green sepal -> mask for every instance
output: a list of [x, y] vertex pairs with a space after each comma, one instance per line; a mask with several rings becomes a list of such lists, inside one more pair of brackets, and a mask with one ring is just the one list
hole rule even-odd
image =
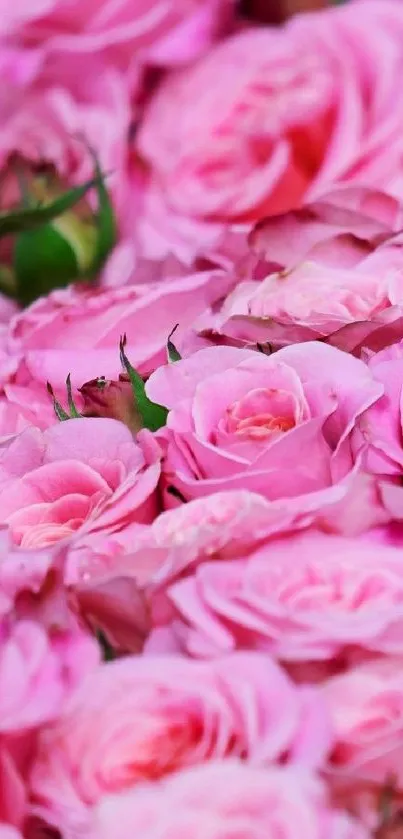
[[78, 418], [83, 417], [78, 411], [75, 404], [72, 393], [71, 380], [71, 374], [69, 373], [66, 380], [66, 384], [68, 400], [68, 405], [70, 412], [70, 418]]
[[165, 425], [168, 413], [166, 408], [151, 401], [148, 397], [145, 390], [145, 384], [140, 376], [130, 363], [125, 353], [126, 334], [120, 340], [120, 354], [121, 362], [129, 377], [131, 384], [136, 407], [142, 421], [144, 427], [152, 431], [156, 431]]
[[94, 221], [96, 229], [96, 240], [95, 253], [88, 271], [89, 276], [98, 274], [102, 268], [110, 253], [114, 247], [117, 241], [117, 228], [115, 216], [112, 204], [99, 163], [97, 156], [92, 148], [88, 146], [89, 151], [93, 158], [98, 204], [98, 209]]
[[91, 178], [83, 184], [68, 191], [51, 203], [28, 207], [4, 213], [0, 213], [0, 238], [9, 235], [37, 228], [69, 210], [79, 202], [91, 188], [98, 184], [99, 176]]
[[182, 360], [182, 357], [178, 351], [171, 339], [177, 328], [178, 328], [179, 324], [177, 323], [170, 333], [167, 340], [167, 355], [169, 363], [173, 363]]
[[13, 265], [17, 287], [16, 291], [19, 301], [24, 305], [28, 305], [40, 296], [47, 294], [55, 288], [62, 288], [79, 277], [79, 268], [75, 252], [69, 242], [49, 223], [34, 230], [27, 231], [19, 234], [15, 241], [13, 259]]
[[47, 390], [51, 398], [52, 398], [54, 411], [59, 421], [65, 421], [70, 419], [69, 415], [55, 397], [53, 389], [50, 383], [47, 381]]
[[47, 390], [53, 401], [53, 406], [56, 416], [60, 421], [64, 421], [76, 418], [81, 418], [82, 416], [77, 409], [72, 395], [71, 380], [71, 374], [68, 374], [66, 381], [66, 385], [68, 402], [68, 407], [71, 414], [67, 413], [61, 404], [56, 398], [51, 384], [47, 381]]

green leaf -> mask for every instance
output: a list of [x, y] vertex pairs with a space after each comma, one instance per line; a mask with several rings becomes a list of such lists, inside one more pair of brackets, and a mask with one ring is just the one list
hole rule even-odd
[[66, 380], [67, 393], [68, 397], [68, 404], [70, 412], [70, 418], [80, 418], [82, 415], [78, 412], [72, 395], [71, 378], [71, 374], [69, 373]]
[[49, 223], [37, 229], [20, 233], [15, 242], [13, 264], [17, 287], [16, 291], [18, 299], [23, 305], [27, 305], [39, 297], [48, 293], [54, 288], [64, 287], [79, 276], [79, 269], [75, 253], [69, 242], [55, 229]]
[[144, 427], [152, 431], [156, 431], [165, 425], [168, 412], [166, 408], [151, 401], [148, 397], [145, 390], [145, 385], [141, 377], [135, 369], [131, 365], [125, 353], [126, 337], [125, 334], [120, 340], [120, 356], [122, 365], [125, 369], [129, 377], [131, 383], [136, 406]]
[[181, 360], [182, 358], [171, 339], [177, 328], [178, 328], [179, 324], [176, 324], [172, 330], [168, 337], [167, 344], [167, 350], [168, 362], [173, 363]]
[[105, 180], [102, 174], [96, 154], [92, 148], [88, 146], [89, 151], [93, 158], [98, 202], [98, 210], [96, 215], [95, 222], [97, 233], [97, 238], [95, 254], [89, 270], [90, 274], [98, 274], [116, 243], [117, 239], [117, 230], [116, 221], [113, 208], [108, 191], [105, 185]]
[[50, 221], [60, 215], [69, 210], [83, 198], [90, 188], [98, 185], [99, 177], [97, 176], [92, 178], [83, 184], [68, 191], [51, 203], [39, 205], [35, 207], [24, 208], [4, 213], [0, 213], [0, 237], [34, 229]]
[[47, 381], [47, 390], [53, 401], [53, 407], [56, 415], [59, 421], [65, 421], [70, 419], [70, 417], [55, 397], [53, 389], [50, 383]]
[[53, 401], [53, 405], [56, 416], [60, 421], [64, 421], [76, 418], [80, 418], [83, 416], [77, 411], [72, 394], [71, 381], [71, 374], [68, 374], [66, 381], [66, 385], [68, 401], [68, 406], [71, 414], [67, 413], [55, 396], [51, 384], [47, 381], [47, 390]]

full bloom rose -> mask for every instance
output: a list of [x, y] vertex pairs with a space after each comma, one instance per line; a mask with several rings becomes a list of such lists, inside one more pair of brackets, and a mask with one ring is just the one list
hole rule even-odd
[[152, 401], [170, 408], [166, 427], [160, 435], [165, 448], [164, 473], [167, 486], [172, 486], [188, 500], [220, 490], [244, 488], [259, 492], [269, 499], [294, 498], [317, 492], [325, 499], [327, 489], [350, 472], [353, 464], [348, 437], [362, 412], [382, 395], [383, 387], [375, 382], [364, 363], [333, 348], [314, 342], [283, 348], [271, 357], [253, 351], [226, 347], [204, 349], [181, 361], [158, 369], [147, 382], [147, 392]]
[[320, 338], [334, 345], [358, 355], [363, 346], [378, 348], [395, 340], [403, 334], [402, 236], [394, 235], [402, 225], [402, 206], [390, 196], [368, 190], [351, 188], [338, 191], [304, 208], [258, 224], [250, 238], [252, 249], [260, 263], [254, 268], [252, 263], [248, 279], [238, 284], [225, 301], [219, 314], [204, 317], [199, 326], [204, 333], [210, 328], [240, 342], [269, 341], [273, 347]]
[[335, 728], [335, 740], [329, 768], [336, 781], [351, 783], [384, 785], [386, 779], [393, 776], [394, 784], [399, 791], [403, 791], [402, 753], [403, 709], [403, 695], [402, 658], [389, 657], [382, 660], [374, 660], [356, 667], [344, 674], [332, 678], [323, 687]]
[[141, 834], [146, 839], [156, 835], [164, 839], [173, 836], [197, 839], [201, 834], [208, 839], [226, 839], [230, 836], [241, 836], [247, 839], [257, 839], [262, 836], [280, 836], [286, 839], [296, 839], [301, 836], [311, 836], [317, 839], [364, 839], [369, 835], [364, 828], [344, 813], [329, 808], [324, 787], [316, 777], [291, 768], [261, 770], [229, 760], [213, 762], [204, 766], [181, 772], [157, 785], [144, 785], [116, 796], [107, 797], [98, 807], [97, 834], [101, 839], [125, 839]]
[[120, 371], [119, 354], [119, 340], [123, 333], [127, 335], [127, 353], [133, 366], [147, 374], [166, 360], [166, 345], [169, 334], [176, 322], [180, 322], [179, 336], [208, 305], [225, 293], [232, 281], [222, 271], [206, 271], [178, 279], [145, 285], [136, 285], [108, 290], [76, 287], [55, 291], [37, 301], [12, 320], [5, 343], [11, 359], [21, 358], [20, 370], [13, 380], [16, 384], [31, 385], [33, 380], [44, 386], [49, 380], [55, 389], [63, 387], [67, 376], [71, 372], [72, 383], [77, 386], [103, 375], [108, 379], [116, 379]]
[[[156, 780], [182, 767], [229, 755], [238, 756], [258, 764], [287, 759], [310, 768], [321, 764], [331, 743], [331, 732], [316, 693], [312, 688], [295, 688], [284, 674], [269, 658], [253, 654], [236, 654], [217, 663], [194, 662], [178, 657], [129, 658], [101, 667], [86, 683], [57, 722], [43, 731], [31, 781], [34, 794], [42, 815], [67, 836], [82, 834], [85, 824], [91, 825], [91, 809], [105, 794], [118, 792], [146, 780]], [[242, 689], [247, 684], [247, 695]]]
[[[161, 652], [181, 650], [170, 623], [176, 615], [168, 594], [172, 583], [193, 573], [196, 567], [205, 561], [243, 558], [259, 546], [267, 543], [271, 536], [288, 532], [292, 529], [303, 529], [314, 523], [317, 527], [329, 532], [357, 535], [365, 531], [374, 520], [372, 484], [362, 472], [351, 480], [335, 486], [325, 499], [320, 493], [307, 496], [301, 504], [301, 498], [269, 501], [262, 496], [248, 491], [239, 490], [217, 493], [184, 504], [160, 514], [151, 525], [131, 533], [129, 553], [111, 539], [88, 544], [82, 542], [69, 548], [68, 581], [74, 589], [78, 604], [97, 627], [104, 626], [116, 647], [131, 652], [141, 649], [145, 641], [145, 650]], [[385, 526], [377, 529], [377, 536], [383, 544], [395, 544], [396, 533]], [[382, 510], [379, 520], [387, 520]], [[11, 566], [9, 572], [12, 581], [14, 576]]]
[[354, 441], [358, 451], [364, 454], [364, 466], [369, 472], [389, 478], [401, 477], [403, 471], [402, 388], [403, 366], [403, 341], [373, 355], [369, 358], [368, 365], [373, 374], [375, 379], [382, 383], [384, 390], [384, 394], [376, 404], [363, 413], [354, 433]]
[[156, 505], [154, 493], [158, 480], [160, 469], [156, 452], [149, 453], [151, 460], [149, 466], [142, 451], [125, 425], [112, 419], [83, 419], [66, 421], [54, 426], [42, 433], [37, 429], [28, 429], [9, 441], [2, 449], [0, 468], [0, 491], [2, 523], [8, 525], [14, 542], [26, 548], [43, 547], [74, 536], [78, 539], [105, 538], [113, 534], [127, 534], [136, 522], [153, 520]]
[[[44, 430], [56, 420], [46, 388], [47, 381], [51, 383], [57, 397], [64, 405], [66, 377], [71, 374], [73, 389], [103, 375], [109, 380], [117, 379], [121, 370], [119, 358], [119, 340], [123, 334], [127, 334], [127, 353], [132, 364], [142, 373], [148, 374], [159, 364], [165, 362], [167, 338], [176, 322], [180, 322], [179, 338], [198, 315], [227, 293], [235, 279], [221, 271], [210, 270], [158, 283], [143, 284], [107, 290], [73, 286], [63, 290], [58, 290], [40, 299], [13, 318], [3, 334], [0, 356], [0, 383], [3, 394], [0, 398], [0, 437], [6, 437], [32, 424]], [[77, 394], [77, 406], [83, 407]]]
[[81, 546], [74, 553], [74, 562], [70, 563], [70, 581], [88, 591], [100, 585], [109, 587], [116, 578], [129, 577], [150, 594], [163, 589], [181, 576], [192, 573], [197, 564], [209, 558], [219, 559], [240, 558], [266, 542], [271, 536], [285, 533], [293, 529], [303, 529], [313, 524], [327, 532], [341, 532], [346, 535], [357, 535], [366, 530], [370, 522], [367, 516], [373, 489], [362, 473], [351, 482], [337, 486], [327, 499], [313, 495], [302, 506], [300, 499], [281, 499], [270, 501], [259, 494], [244, 490], [236, 490], [214, 493], [160, 513], [151, 525], [133, 534], [129, 556], [110, 555], [107, 543], [103, 551], [100, 544], [97, 551]]
[[363, 657], [368, 651], [385, 654], [401, 654], [403, 650], [403, 572], [400, 547], [391, 547], [367, 538], [360, 540], [308, 532], [273, 540], [248, 558], [217, 563], [207, 562], [199, 565], [192, 576], [173, 585], [168, 593], [182, 621], [175, 627], [187, 651], [196, 656], [219, 655], [238, 647], [265, 650], [278, 658], [292, 662], [328, 661], [331, 668], [342, 667], [352, 654]]
[[253, 222], [265, 216], [287, 210], [317, 196], [336, 181], [387, 187], [400, 171], [402, 159], [401, 142], [403, 115], [399, 100], [398, 86], [403, 58], [401, 48], [403, 9], [393, 0], [368, 0], [365, 5], [354, 3], [313, 15], [293, 17], [283, 28], [255, 28], [240, 32], [218, 45], [190, 70], [175, 72], [164, 81], [150, 105], [138, 137], [138, 148], [151, 169], [152, 189], [158, 189], [168, 215], [173, 211], [192, 219], [220, 222], [234, 221]]
[[220, 22], [220, 13], [230, 5], [226, 0], [208, 0], [207, 4], [198, 0], [171, 0], [167, 3], [160, 0], [135, 0], [126, 0], [117, 4], [111, 0], [74, 0], [67, 5], [63, 0], [26, 0], [13, 7], [5, 0], [0, 3], [0, 35], [26, 45], [44, 45], [50, 54], [62, 52], [84, 54], [108, 50], [108, 57], [120, 64], [128, 64], [134, 53], [153, 62], [174, 63], [190, 60], [209, 45]]
[[94, 640], [77, 630], [72, 633], [48, 632], [33, 620], [13, 621], [9, 618], [2, 620], [0, 627], [0, 674], [1, 678], [0, 699], [1, 722], [0, 727], [0, 779], [2, 794], [0, 800], [0, 820], [22, 828], [27, 814], [29, 789], [27, 783], [28, 774], [35, 754], [38, 727], [57, 718], [66, 701], [91, 670], [99, 664], [99, 652]]
[[0, 694], [0, 736], [36, 727], [57, 718], [63, 703], [80, 681], [78, 677], [96, 667], [99, 657], [96, 643], [91, 638], [79, 633], [47, 635], [46, 631], [38, 624], [31, 620], [22, 620], [14, 624], [4, 619], [0, 627], [0, 668], [2, 688]]

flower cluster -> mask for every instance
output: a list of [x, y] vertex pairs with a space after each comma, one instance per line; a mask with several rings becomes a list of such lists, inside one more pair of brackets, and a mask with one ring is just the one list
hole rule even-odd
[[[403, 831], [403, 109], [400, 84], [403, 67], [403, 5], [396, 0], [357, 0], [285, 18], [285, 4], [200, 0], [0, 0], [0, 63], [4, 81], [0, 105], [0, 470], [0, 839], [230, 839], [400, 839]], [[68, 191], [70, 206], [48, 215], [51, 192]], [[98, 192], [96, 214], [91, 195], [70, 200], [87, 179]], [[77, 256], [77, 282], [63, 268], [68, 245]], [[24, 299], [16, 294], [13, 271], [24, 273]], [[53, 224], [29, 227], [36, 212]], [[98, 273], [87, 271], [87, 248]]]

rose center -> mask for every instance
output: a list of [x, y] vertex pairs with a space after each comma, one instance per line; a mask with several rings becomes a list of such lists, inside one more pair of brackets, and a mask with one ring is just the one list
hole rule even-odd
[[284, 433], [294, 428], [297, 423], [296, 412], [296, 401], [292, 394], [280, 390], [259, 388], [251, 391], [227, 408], [226, 417], [226, 431], [239, 437], [244, 437], [252, 439], [265, 439], [275, 434]]

